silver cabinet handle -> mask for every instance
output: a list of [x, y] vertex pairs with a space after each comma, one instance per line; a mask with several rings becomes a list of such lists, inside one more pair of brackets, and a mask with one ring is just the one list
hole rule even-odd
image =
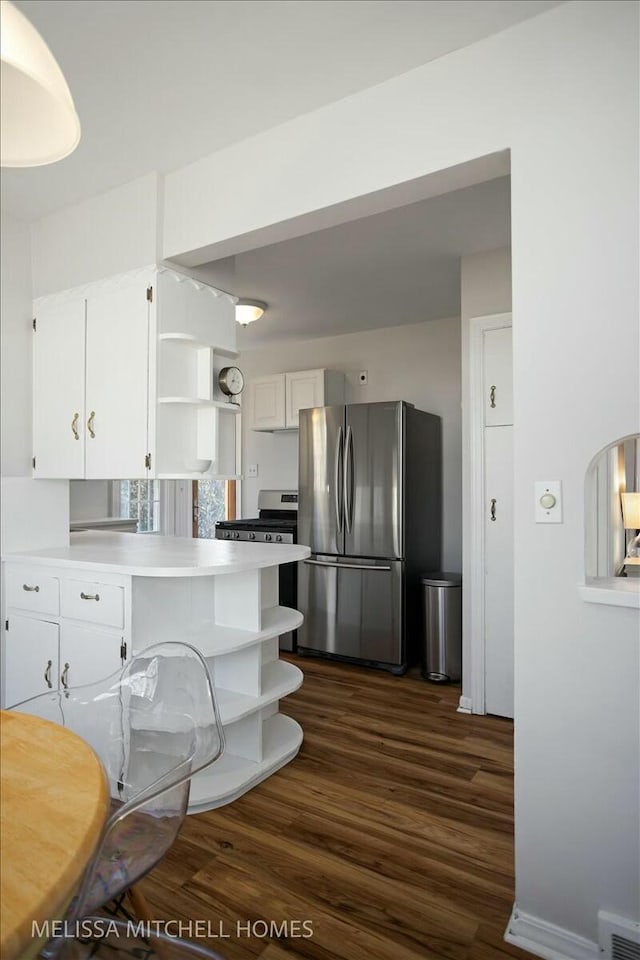
[[94, 601], [100, 601], [100, 595], [96, 593], [92, 595], [81, 592], [80, 595], [81, 599], [85, 600]]
[[51, 674], [52, 662], [51, 660], [48, 660], [46, 668], [44, 674], [44, 678], [46, 683], [49, 688], [52, 688]]
[[497, 386], [493, 385], [490, 388], [490, 407], [495, 409], [496, 405], [495, 399], [496, 397], [496, 387]]
[[23, 591], [28, 592], [39, 592], [40, 589], [39, 585], [34, 585], [32, 586], [27, 584], [23, 584], [22, 587]]
[[63, 688], [68, 689], [68, 673], [70, 666], [69, 662], [65, 663], [63, 671], [61, 675], [61, 681]]
[[344, 469], [343, 430], [340, 425], [336, 439], [335, 456], [334, 485], [335, 485], [335, 506], [336, 520], [338, 533], [341, 533], [343, 528], [344, 504], [344, 496], [343, 483]]
[[87, 422], [87, 428], [92, 439], [96, 436], [94, 429], [94, 420], [96, 415], [95, 411], [91, 411], [90, 415]]
[[71, 430], [73, 434], [75, 440], [79, 440], [79, 433], [77, 427], [78, 422], [79, 418], [79, 413], [75, 412], [71, 424]]
[[344, 488], [345, 515], [346, 532], [350, 533], [352, 529], [353, 519], [353, 434], [350, 424], [347, 428], [345, 444]]
[[303, 563], [307, 565], [314, 565], [339, 569], [363, 570], [370, 571], [390, 571], [392, 566], [376, 565], [377, 566], [361, 564], [337, 563], [324, 561], [312, 560], [304, 560]]
[[495, 522], [497, 518], [496, 515], [496, 508], [497, 500], [494, 498], [491, 499], [490, 513], [490, 517], [491, 521]]

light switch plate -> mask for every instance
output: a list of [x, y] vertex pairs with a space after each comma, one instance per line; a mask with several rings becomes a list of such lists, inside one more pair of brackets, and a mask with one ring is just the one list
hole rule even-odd
[[536, 523], [562, 523], [562, 485], [560, 480], [553, 481], [535, 481], [535, 517]]
[[247, 474], [248, 478], [258, 478], [258, 464], [252, 464], [247, 467]]

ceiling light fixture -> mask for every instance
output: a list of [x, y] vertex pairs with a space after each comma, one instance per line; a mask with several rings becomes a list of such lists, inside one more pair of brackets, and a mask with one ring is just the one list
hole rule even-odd
[[237, 301], [235, 308], [235, 320], [244, 327], [260, 318], [264, 313], [268, 305], [262, 301], [250, 299], [242, 298]]
[[0, 162], [2, 167], [29, 167], [49, 164], [64, 158], [76, 148], [80, 139], [80, 124], [69, 88], [59, 66], [45, 42], [29, 20], [8, 0], [0, 0], [1, 94], [1, 155]]

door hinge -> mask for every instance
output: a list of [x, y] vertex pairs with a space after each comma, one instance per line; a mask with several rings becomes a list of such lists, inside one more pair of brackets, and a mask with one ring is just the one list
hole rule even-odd
[[8, 633], [9, 629], [9, 622], [8, 618], [5, 622], [5, 629]]
[[37, 328], [37, 322], [36, 318], [33, 318], [32, 324], [34, 332]]
[[148, 469], [152, 468], [151, 467], [151, 453], [148, 453], [145, 457], [145, 467]]
[[153, 288], [152, 286], [148, 286], [146, 292], [146, 298], [148, 302], [153, 302]]
[[36, 465], [36, 456], [32, 457], [32, 466], [35, 470]]
[[127, 643], [124, 641], [121, 642], [120, 653], [121, 660], [122, 662], [126, 661], [127, 655]]

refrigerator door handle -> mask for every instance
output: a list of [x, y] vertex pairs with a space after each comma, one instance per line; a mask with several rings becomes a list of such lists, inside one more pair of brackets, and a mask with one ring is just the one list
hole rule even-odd
[[351, 534], [353, 522], [353, 504], [354, 496], [353, 481], [354, 477], [353, 460], [353, 435], [351, 426], [349, 425], [346, 432], [345, 449], [344, 480], [344, 501], [345, 523], [347, 532]]
[[342, 533], [343, 528], [344, 508], [344, 458], [343, 435], [343, 428], [340, 426], [337, 433], [335, 449], [334, 468], [335, 502], [335, 510], [337, 529], [338, 533]]
[[339, 563], [325, 561], [313, 560], [307, 560], [302, 561], [306, 565], [329, 567], [340, 569], [365, 570], [368, 571], [390, 571], [391, 567], [388, 565], [371, 565], [361, 564]]

